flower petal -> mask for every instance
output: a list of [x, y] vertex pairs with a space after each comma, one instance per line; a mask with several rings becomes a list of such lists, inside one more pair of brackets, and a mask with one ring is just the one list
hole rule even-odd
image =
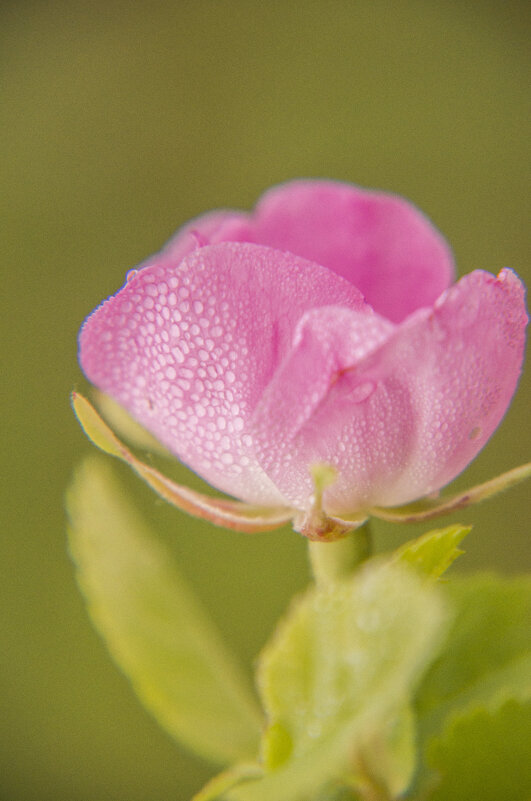
[[353, 309], [365, 308], [362, 296], [352, 285], [322, 267], [286, 253], [250, 244], [225, 243], [196, 249], [177, 265], [171, 265], [163, 258], [131, 275], [126, 285], [88, 318], [80, 334], [80, 361], [89, 380], [120, 403], [157, 438], [212, 485], [243, 500], [262, 505], [285, 505], [285, 498], [256, 461], [248, 421], [256, 403], [291, 344], [296, 324], [303, 313], [324, 303], [344, 305]]
[[89, 401], [78, 393], [72, 392], [72, 405], [79, 422], [89, 439], [103, 451], [120, 459], [130, 466], [158, 495], [168, 502], [191, 515], [204, 519], [217, 525], [248, 533], [254, 533], [277, 528], [290, 520], [293, 515], [290, 509], [273, 507], [261, 508], [223, 498], [214, 498], [176, 483], [150, 465], [142, 462], [121, 442], [112, 430], [99, 415]]
[[266, 389], [253, 418], [255, 445], [260, 462], [292, 506], [305, 510], [312, 505], [314, 488], [310, 472], [315, 463], [325, 463], [336, 468], [338, 475], [336, 482], [324, 492], [324, 511], [332, 515], [364, 508], [366, 500], [372, 497], [375, 486], [386, 485], [389, 475], [393, 477], [413, 436], [413, 427], [405, 424], [411, 416], [408, 394], [399, 388], [378, 386], [372, 376], [358, 368], [364, 364], [364, 358], [392, 335], [394, 326], [383, 318], [337, 307], [326, 307], [307, 313], [302, 319], [295, 335], [293, 348]]
[[452, 282], [454, 275], [453, 257], [447, 243], [426, 217], [410, 203], [398, 196], [366, 190], [340, 182], [317, 180], [302, 180], [287, 183], [269, 190], [259, 202], [254, 213], [247, 215], [240, 212], [214, 212], [198, 218], [181, 230], [166, 248], [166, 252], [180, 257], [202, 242], [241, 241], [253, 242], [288, 251], [327, 267], [356, 286], [376, 311], [394, 322], [399, 322], [416, 309], [433, 304], [436, 299]]
[[151, 259], [147, 263], [163, 259], [173, 264], [179, 263], [186, 255], [199, 247], [203, 247], [207, 245], [230, 241], [253, 241], [242, 238], [240, 232], [247, 229], [248, 213], [229, 210], [215, 210], [204, 214], [192, 220], [180, 228], [164, 247], [160, 254]]
[[[260, 462], [292, 505], [306, 507], [311, 487], [308, 467], [317, 461], [334, 465], [340, 477], [325, 493], [325, 509], [329, 514], [344, 515], [375, 506], [400, 505], [439, 489], [460, 473], [484, 445], [500, 421], [515, 390], [522, 363], [526, 321], [523, 285], [512, 272], [504, 269], [498, 278], [477, 270], [442, 295], [433, 309], [419, 310], [393, 332], [375, 325], [375, 349], [360, 358], [348, 354], [348, 344], [364, 336], [365, 315], [347, 310], [323, 310], [306, 315], [296, 336], [294, 347], [264, 393], [253, 419]], [[289, 410], [293, 406], [306, 411], [298, 415]]]

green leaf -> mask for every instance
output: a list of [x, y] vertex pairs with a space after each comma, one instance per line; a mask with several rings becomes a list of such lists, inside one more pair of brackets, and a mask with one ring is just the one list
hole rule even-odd
[[432, 767], [439, 777], [439, 782], [429, 801], [454, 801], [458, 799], [477, 799], [483, 801], [528, 801], [531, 797], [531, 768], [530, 749], [531, 719], [531, 702], [523, 703], [510, 699], [495, 712], [484, 709], [473, 709], [462, 715], [452, 718], [439, 739], [433, 743], [429, 751], [429, 759]]
[[432, 779], [425, 754], [454, 718], [481, 710], [493, 714], [507, 701], [513, 699], [523, 703], [531, 698], [531, 652], [530, 648], [531, 594], [531, 577], [504, 579], [489, 574], [462, 579], [455, 579], [443, 588], [456, 609], [456, 613], [443, 650], [424, 678], [417, 695], [416, 708], [418, 714], [420, 750], [424, 757], [416, 787], [428, 787]]
[[331, 782], [323, 786], [324, 787], [316, 794], [310, 795], [311, 801], [364, 801], [354, 790], [343, 783]]
[[109, 464], [90, 457], [78, 470], [67, 498], [70, 521], [70, 548], [78, 569], [78, 580], [86, 599], [91, 617], [116, 662], [130, 679], [143, 702], [170, 734], [204, 756], [222, 764], [257, 757], [261, 721], [260, 714], [237, 664], [172, 562], [171, 556], [150, 533], [126, 500]]
[[457, 611], [442, 654], [428, 672], [419, 690], [416, 704], [423, 729], [426, 733], [439, 729], [441, 721], [451, 712], [468, 704], [486, 703], [505, 689], [510, 697], [531, 692], [531, 676], [524, 671], [529, 657], [531, 609], [531, 576], [505, 579], [491, 575], [478, 575], [467, 578], [454, 579], [443, 588]]
[[[385, 788], [386, 796], [394, 798], [400, 796], [410, 785], [416, 766], [416, 721], [410, 704], [407, 704], [402, 711], [388, 721], [374, 735], [372, 740], [359, 749], [358, 760], [358, 767], [362, 769], [358, 779], [353, 785], [361, 788], [369, 782], [369, 790], [372, 784], [376, 786]], [[368, 798], [373, 798], [370, 792]]]
[[227, 798], [242, 801], [293, 801], [315, 797], [328, 782], [348, 778], [359, 766], [357, 759], [382, 731], [386, 732], [387, 744], [398, 758], [388, 758], [381, 766], [384, 775], [367, 777], [392, 788], [403, 783], [405, 773], [410, 772], [410, 751], [404, 747], [407, 735], [392, 737], [393, 723], [399, 719], [421, 674], [437, 652], [445, 625], [446, 616], [437, 588], [424, 582], [407, 566], [386, 564], [373, 559], [352, 578], [321, 589], [313, 589], [297, 601], [262, 655], [259, 670], [260, 687], [269, 722], [263, 748], [269, 771], [263, 778], [238, 787], [228, 793]]
[[227, 791], [236, 786], [243, 781], [262, 775], [263, 771], [259, 765], [254, 763], [245, 763], [233, 766], [224, 771], [213, 778], [195, 795], [191, 801], [216, 801], [221, 798], [225, 797]]
[[408, 542], [394, 552], [392, 557], [393, 561], [400, 561], [408, 564], [419, 570], [419, 572], [433, 579], [439, 578], [463, 552], [458, 546], [471, 529], [471, 527], [458, 524], [442, 529], [431, 531], [417, 539]]

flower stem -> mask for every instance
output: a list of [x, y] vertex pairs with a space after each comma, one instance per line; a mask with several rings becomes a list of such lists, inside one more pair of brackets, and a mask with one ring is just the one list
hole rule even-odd
[[329, 542], [317, 541], [309, 541], [309, 554], [311, 567], [314, 579], [319, 588], [324, 588], [333, 584], [337, 581], [347, 577], [355, 571], [356, 567], [368, 558], [372, 551], [372, 540], [369, 523], [367, 520], [363, 525], [350, 532], [346, 536]]

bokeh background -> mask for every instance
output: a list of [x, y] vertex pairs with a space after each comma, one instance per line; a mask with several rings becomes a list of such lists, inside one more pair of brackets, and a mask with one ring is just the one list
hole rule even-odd
[[[90, 449], [68, 408], [71, 387], [85, 388], [76, 361], [76, 334], [85, 314], [121, 285], [126, 270], [160, 247], [178, 225], [202, 211], [221, 206], [250, 208], [265, 187], [296, 176], [330, 177], [394, 191], [409, 197], [433, 219], [454, 246], [460, 274], [479, 267], [494, 271], [508, 265], [530, 280], [526, 195], [529, 184], [529, 13], [524, 2], [300, 1], [187, 0], [171, 2], [18, 2], [3, 2], [0, 13], [2, 93], [2, 329], [2, 509], [7, 511], [0, 545], [1, 641], [0, 796], [11, 801], [186, 801], [213, 770], [170, 741], [140, 705], [88, 622], [67, 553], [63, 497], [73, 466]], [[213, 529], [167, 508], [118, 466], [126, 486], [168, 543], [227, 638], [249, 666], [293, 592], [307, 581], [305, 542], [289, 530], [253, 537]], [[522, 487], [455, 519], [476, 524], [459, 569], [493, 568], [510, 573], [530, 568], [528, 488]], [[462, 488], [529, 459], [530, 371], [497, 435], [458, 483]], [[427, 528], [398, 528], [376, 525], [377, 547], [385, 549]], [[179, 480], [192, 480], [183, 468], [176, 468]]]

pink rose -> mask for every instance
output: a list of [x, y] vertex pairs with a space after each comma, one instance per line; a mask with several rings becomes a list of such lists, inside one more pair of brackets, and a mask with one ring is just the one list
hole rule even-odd
[[461, 472], [486, 443], [504, 415], [516, 386], [522, 365], [526, 320], [523, 285], [511, 270], [502, 270], [498, 277], [476, 270], [453, 285], [454, 269], [451, 253], [443, 238], [417, 209], [398, 197], [334, 182], [308, 180], [287, 183], [266, 192], [253, 213], [219, 211], [204, 215], [183, 227], [161, 252], [129, 274], [126, 284], [87, 319], [80, 334], [80, 362], [89, 380], [121, 404], [181, 460], [216, 488], [251, 504], [308, 511], [313, 503], [312, 466], [321, 462], [335, 467], [337, 478], [324, 492], [324, 509], [328, 515], [350, 518], [366, 514], [371, 508], [401, 505], [439, 490]]

